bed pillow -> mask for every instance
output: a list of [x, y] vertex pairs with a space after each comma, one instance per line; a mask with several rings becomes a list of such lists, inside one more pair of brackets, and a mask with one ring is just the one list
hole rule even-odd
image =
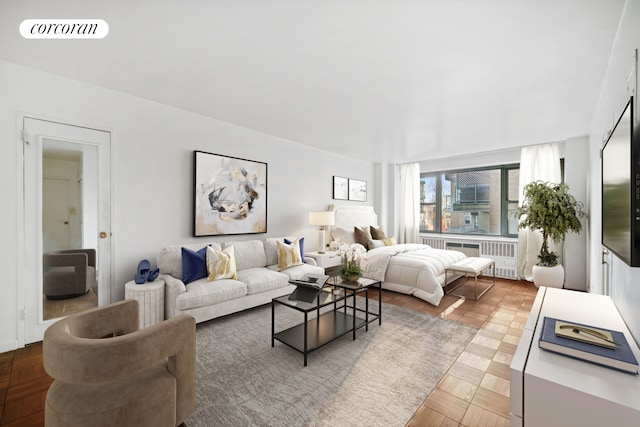
[[386, 239], [386, 236], [382, 226], [378, 227], [374, 226], [370, 226], [369, 229], [371, 236], [372, 240], [381, 240]]
[[182, 264], [182, 280], [185, 285], [199, 279], [207, 277], [207, 265], [206, 260], [207, 248], [210, 246], [206, 246], [197, 251], [192, 250], [184, 247], [181, 248]]
[[237, 279], [236, 265], [233, 245], [229, 245], [224, 249], [220, 251], [207, 246], [206, 255], [206, 260], [209, 273], [208, 278], [209, 281], [213, 281], [223, 279]]
[[383, 242], [385, 246], [392, 246], [397, 244], [396, 240], [394, 236], [391, 236], [391, 237], [383, 239], [382, 242]]
[[368, 250], [369, 248], [369, 250], [381, 247], [384, 247], [385, 245], [383, 241], [378, 239], [373, 239], [369, 241]]
[[358, 243], [367, 248], [370, 240], [372, 240], [372, 237], [369, 231], [369, 227], [360, 227], [354, 226], [354, 237], [355, 243]]
[[[304, 237], [298, 239], [299, 243], [299, 247], [301, 259], [302, 263], [305, 263], [304, 252]], [[293, 242], [290, 240], [286, 238], [285, 237], [284, 242], [285, 244], [291, 245]]]
[[334, 241], [346, 244], [351, 244], [355, 243], [353, 230], [351, 231], [339, 227], [332, 230], [331, 235]]
[[303, 264], [301, 259], [300, 248], [298, 240], [296, 240], [290, 244], [279, 241], [276, 242], [277, 246], [278, 264], [278, 271], [282, 271], [290, 267], [301, 265]]

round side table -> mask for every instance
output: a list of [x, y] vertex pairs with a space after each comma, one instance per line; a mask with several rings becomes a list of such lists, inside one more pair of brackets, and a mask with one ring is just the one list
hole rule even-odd
[[139, 302], [140, 329], [164, 321], [164, 290], [165, 282], [161, 279], [157, 279], [152, 282], [141, 284], [137, 284], [133, 281], [125, 283], [125, 299], [133, 299]]

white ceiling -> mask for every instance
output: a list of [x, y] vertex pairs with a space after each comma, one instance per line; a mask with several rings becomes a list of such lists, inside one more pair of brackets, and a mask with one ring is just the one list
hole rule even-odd
[[[380, 0], [189, 0], [143, 0], [89, 2], [85, 0], [3, 0], [0, 4], [0, 58], [160, 102], [276, 136], [346, 155], [376, 161], [401, 162], [470, 154], [587, 135], [595, 111], [625, 0]], [[111, 30], [104, 40], [25, 40], [17, 33], [20, 21], [30, 18], [90, 18], [106, 20]]]

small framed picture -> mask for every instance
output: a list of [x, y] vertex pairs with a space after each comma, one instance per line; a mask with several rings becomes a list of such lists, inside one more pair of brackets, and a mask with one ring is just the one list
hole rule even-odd
[[367, 185], [366, 181], [359, 180], [353, 179], [348, 179], [348, 188], [349, 200], [356, 201], [363, 201], [363, 202], [367, 200]]
[[333, 176], [333, 199], [340, 200], [348, 200], [349, 193], [348, 180], [347, 178], [337, 176]]

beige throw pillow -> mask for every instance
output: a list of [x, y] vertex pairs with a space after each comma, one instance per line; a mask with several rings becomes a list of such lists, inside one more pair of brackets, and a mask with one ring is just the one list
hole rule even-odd
[[360, 227], [354, 226], [354, 235], [355, 243], [359, 243], [360, 244], [366, 248], [368, 248], [369, 241], [372, 240], [371, 234], [369, 232], [369, 227]]
[[390, 236], [392, 237], [386, 238], [382, 240], [385, 246], [392, 246], [397, 244], [394, 236]]
[[222, 250], [217, 250], [211, 247], [212, 246], [207, 247], [207, 254], [206, 258], [207, 260], [208, 280], [213, 281], [223, 279], [237, 279], [236, 263], [235, 260], [234, 249], [232, 245], [231, 245]]
[[299, 242], [296, 238], [291, 244], [287, 244], [283, 242], [279, 241], [276, 242], [277, 247], [278, 271], [282, 271], [290, 267], [301, 265], [303, 264], [300, 251]]
[[370, 226], [369, 228], [371, 236], [373, 240], [381, 240], [386, 239], [386, 236], [382, 226], [377, 227], [375, 226]]

